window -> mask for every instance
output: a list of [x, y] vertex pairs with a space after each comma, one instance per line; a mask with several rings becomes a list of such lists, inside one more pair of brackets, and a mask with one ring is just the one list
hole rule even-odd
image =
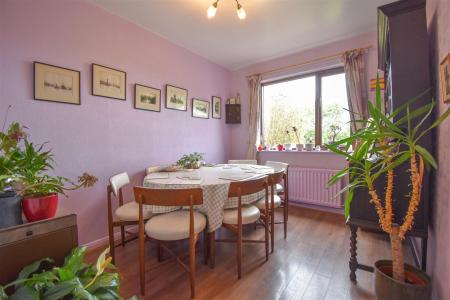
[[[262, 91], [262, 117], [261, 124], [263, 143], [269, 145], [307, 143], [323, 144], [349, 136], [350, 130], [346, 85], [343, 68], [337, 68], [293, 78], [263, 84]], [[297, 127], [297, 134], [293, 132], [292, 127]]]

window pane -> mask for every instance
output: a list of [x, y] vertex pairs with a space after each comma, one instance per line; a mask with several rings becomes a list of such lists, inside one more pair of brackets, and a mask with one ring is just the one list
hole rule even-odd
[[[272, 146], [278, 144], [314, 143], [315, 133], [315, 76], [314, 76], [263, 86], [263, 127], [264, 143]], [[297, 135], [291, 128], [295, 126], [297, 129]]]
[[350, 117], [349, 112], [345, 109], [348, 109], [347, 93], [344, 73], [322, 77], [321, 85], [322, 107], [322, 142], [323, 144], [338, 140], [350, 136]]

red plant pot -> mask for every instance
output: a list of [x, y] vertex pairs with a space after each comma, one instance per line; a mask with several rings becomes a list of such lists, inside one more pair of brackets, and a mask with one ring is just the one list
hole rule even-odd
[[283, 145], [277, 145], [277, 150], [279, 151], [283, 151], [284, 148]]
[[56, 194], [46, 195], [48, 196], [38, 197], [26, 198], [22, 199], [22, 205], [23, 211], [27, 220], [31, 222], [42, 220], [54, 217], [56, 213], [58, 202], [58, 194], [54, 193]]

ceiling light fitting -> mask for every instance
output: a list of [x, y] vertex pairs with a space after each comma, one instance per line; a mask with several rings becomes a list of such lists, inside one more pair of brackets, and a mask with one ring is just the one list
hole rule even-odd
[[[216, 15], [217, 9], [218, 4], [219, 0], [217, 0], [211, 4], [207, 11], [207, 16], [208, 18], [212, 18]], [[240, 3], [239, 4], [238, 0], [235, 0], [237, 5], [237, 12], [238, 18], [242, 20], [246, 18], [246, 13], [244, 9]]]

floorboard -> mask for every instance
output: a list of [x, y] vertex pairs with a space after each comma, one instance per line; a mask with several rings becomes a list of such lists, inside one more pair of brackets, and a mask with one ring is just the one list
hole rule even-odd
[[[228, 243], [216, 243], [216, 267], [212, 270], [203, 263], [203, 256], [200, 250], [197, 254], [197, 299], [297, 299], [327, 299], [332, 300], [375, 299], [373, 287], [373, 274], [357, 270], [358, 283], [354, 284], [348, 278], [349, 243], [350, 233], [344, 222], [342, 215], [300, 207], [291, 207], [288, 226], [288, 239], [284, 240], [282, 225], [277, 225], [275, 235], [275, 252], [270, 255], [269, 262], [264, 262], [264, 244], [245, 244], [243, 248], [243, 278], [238, 281], [235, 260], [235, 245]], [[190, 299], [189, 279], [178, 264], [172, 262], [146, 272], [146, 299]], [[116, 248], [116, 265], [121, 277], [121, 294], [126, 299], [134, 295], [139, 296], [138, 254], [137, 241], [133, 241], [125, 246]], [[358, 240], [358, 258], [361, 263], [372, 265], [376, 260], [390, 257], [389, 243], [386, 236], [359, 231]], [[156, 263], [154, 244], [146, 243], [146, 265], [147, 269]], [[245, 236], [251, 238], [262, 238], [264, 233], [263, 227], [258, 226], [256, 230], [251, 226], [245, 229]], [[187, 248], [187, 243], [179, 243], [171, 246], [177, 251], [184, 252]], [[87, 260], [93, 262], [102, 249], [90, 251]], [[221, 230], [218, 234], [221, 238], [232, 237], [226, 230]], [[409, 250], [406, 246], [406, 261], [410, 263], [413, 261]], [[197, 248], [202, 249], [201, 240]]]

